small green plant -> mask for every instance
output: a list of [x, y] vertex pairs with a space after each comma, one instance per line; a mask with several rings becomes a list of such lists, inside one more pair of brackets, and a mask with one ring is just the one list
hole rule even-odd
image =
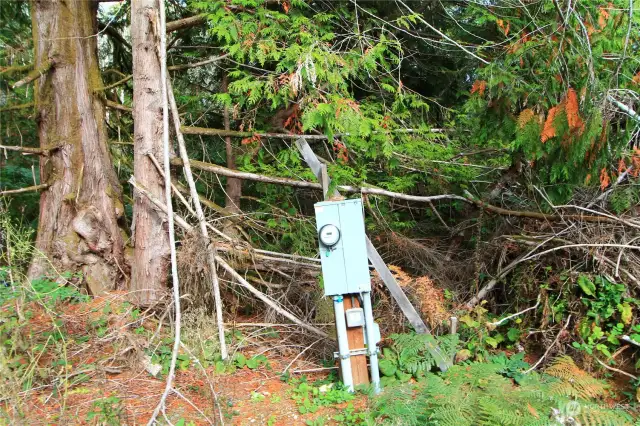
[[[169, 371], [171, 363], [172, 352], [171, 341], [170, 337], [157, 347], [154, 352], [150, 352], [151, 360], [154, 364], [158, 364], [162, 366], [161, 373], [166, 375]], [[184, 353], [178, 353], [176, 363], [176, 368], [183, 370], [187, 370], [191, 364], [191, 359], [189, 355]]]
[[86, 420], [90, 422], [95, 423], [112, 426], [118, 426], [122, 424], [124, 411], [122, 407], [120, 398], [113, 396], [100, 399], [93, 402], [91, 410], [87, 414]]
[[338, 404], [345, 402], [351, 401], [356, 397], [339, 383], [333, 383], [329, 385], [325, 385], [321, 391], [320, 386], [315, 386], [310, 384], [304, 379], [296, 379], [291, 381], [294, 387], [291, 392], [291, 398], [295, 401], [298, 406], [298, 410], [301, 414], [314, 413], [322, 406], [328, 406]]
[[349, 403], [346, 408], [342, 410], [338, 415], [333, 416], [333, 420], [339, 424], [349, 426], [358, 425], [366, 423], [368, 417], [366, 413], [357, 411], [353, 406], [353, 404]]
[[379, 363], [379, 368], [382, 375], [381, 384], [385, 385], [397, 381], [406, 383], [411, 377], [420, 378], [438, 364], [438, 360], [432, 355], [434, 348], [438, 347], [441, 355], [444, 359], [452, 359], [455, 353], [458, 341], [457, 335], [449, 335], [436, 337], [426, 334], [394, 334], [389, 337], [390, 344], [382, 349], [382, 356]]
[[325, 425], [327, 420], [325, 416], [320, 416], [314, 419], [307, 420], [305, 423], [307, 426], [323, 426]]
[[612, 282], [602, 276], [598, 275], [591, 277], [585, 274], [580, 274], [576, 281], [582, 294], [581, 301], [586, 311], [578, 326], [580, 341], [573, 342], [574, 347], [584, 351], [591, 355], [596, 351], [610, 359], [613, 353], [621, 344], [619, 338], [625, 334], [632, 334], [637, 335], [640, 328], [636, 325], [632, 325], [634, 308], [638, 307], [639, 303], [637, 299], [626, 296], [627, 291], [625, 285]]

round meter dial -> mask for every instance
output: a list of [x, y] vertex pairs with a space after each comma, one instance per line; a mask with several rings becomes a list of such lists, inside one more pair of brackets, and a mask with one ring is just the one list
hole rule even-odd
[[340, 231], [335, 225], [331, 224], [323, 225], [319, 232], [319, 238], [321, 243], [325, 246], [330, 248], [334, 246], [339, 242], [340, 238]]

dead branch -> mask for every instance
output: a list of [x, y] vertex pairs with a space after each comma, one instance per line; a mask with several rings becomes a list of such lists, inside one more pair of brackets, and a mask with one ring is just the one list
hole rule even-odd
[[[246, 288], [258, 298], [277, 312], [289, 319], [296, 324], [323, 337], [329, 337], [326, 333], [313, 326], [306, 323], [287, 311], [266, 295], [258, 290], [250, 284], [219, 256], [215, 255], [216, 263], [221, 266], [238, 281], [240, 285]], [[165, 205], [154, 197], [145, 189], [138, 184], [133, 176], [128, 181], [137, 191], [145, 196], [161, 211], [167, 214], [167, 210]], [[180, 226], [188, 232], [192, 231], [193, 227], [177, 214], [173, 213], [175, 223]]]
[[36, 105], [33, 101], [28, 103], [21, 104], [15, 105], [11, 105], [6, 107], [0, 108], [0, 112], [3, 112], [17, 110], [30, 108]]
[[294, 323], [324, 338], [328, 338], [327, 333], [301, 320], [280, 306], [277, 302], [258, 290], [249, 283], [219, 256], [216, 256], [216, 260], [220, 266], [224, 269], [242, 286], [248, 290], [267, 305], [275, 310], [276, 312], [292, 321]]
[[10, 190], [0, 191], [0, 196], [13, 195], [20, 194], [28, 192], [38, 191], [43, 190], [49, 187], [51, 185], [44, 183], [46, 184], [42, 184], [23, 188], [12, 190]]
[[[263, 182], [316, 190], [322, 190], [322, 185], [319, 183], [303, 181], [288, 178], [274, 177], [253, 173], [234, 170], [222, 166], [190, 159], [191, 166], [197, 169], [214, 173], [219, 175], [247, 180]], [[430, 196], [417, 196], [389, 191], [380, 188], [362, 187], [357, 187], [341, 185], [336, 188], [342, 192], [380, 195], [398, 199], [420, 202], [427, 202], [439, 200], [452, 199], [468, 202], [466, 198], [457, 195], [449, 194]], [[182, 159], [172, 159], [171, 163], [175, 165], [183, 165]]]
[[125, 83], [133, 78], [132, 74], [122, 78], [122, 79], [111, 84], [96, 90], [97, 91], [102, 91], [117, 87]]
[[48, 148], [22, 147], [24, 146], [12, 146], [0, 145], [0, 149], [12, 151], [22, 152], [26, 154], [36, 154], [45, 156], [49, 156], [50, 152], [58, 149], [63, 145], [59, 145]]
[[596, 357], [594, 355], [594, 358], [600, 365], [609, 370], [626, 376], [634, 380], [638, 380], [638, 377], [622, 370], [609, 366]]
[[173, 21], [167, 23], [166, 28], [166, 32], [169, 33], [180, 30], [185, 29], [191, 28], [202, 24], [206, 22], [206, 14], [197, 15]]
[[110, 108], [127, 112], [131, 113], [133, 110], [132, 108], [118, 103], [107, 99], [105, 101], [105, 105]]
[[[246, 138], [255, 136], [269, 138], [292, 139], [319, 140], [317, 141], [329, 140], [328, 136], [322, 134], [314, 135], [298, 135], [291, 133], [278, 133], [260, 132], [238, 131], [211, 128], [207, 128], [188, 126], [182, 126], [181, 131], [185, 134], [212, 136], [225, 136]], [[389, 131], [392, 133], [420, 133], [424, 130], [416, 129], [397, 129]], [[332, 136], [335, 138], [352, 135], [349, 133], [337, 133]], [[434, 128], [429, 130], [430, 133], [442, 133], [446, 130]], [[372, 132], [376, 134], [381, 132]]]
[[170, 107], [177, 137], [180, 156], [183, 161], [183, 171], [189, 187], [192, 201], [195, 207], [196, 212], [196, 216], [198, 220], [202, 237], [204, 241], [207, 252], [207, 261], [209, 265], [210, 277], [215, 305], [221, 355], [222, 359], [226, 359], [228, 355], [226, 347], [225, 337], [224, 322], [222, 314], [222, 304], [215, 260], [215, 247], [210, 240], [203, 211], [191, 170], [190, 163], [183, 135], [180, 131], [180, 119], [171, 84], [167, 78], [166, 85]]
[[202, 66], [219, 61], [227, 57], [230, 54], [224, 54], [224, 55], [213, 57], [209, 59], [198, 62], [169, 66], [168, 69], [170, 71], [174, 71], [194, 68]]
[[42, 75], [46, 74], [54, 65], [54, 61], [51, 59], [49, 59], [40, 66], [29, 73], [22, 79], [14, 83], [11, 88], [15, 89], [30, 83]]
[[0, 75], [4, 74], [8, 76], [9, 75], [25, 72], [30, 70], [33, 68], [33, 64], [25, 64], [27, 65], [22, 65], [10, 66], [0, 69]]
[[567, 328], [569, 324], [571, 319], [571, 315], [569, 315], [564, 325], [552, 343], [547, 349], [541, 358], [529, 369], [524, 372], [524, 374], [527, 374], [536, 369], [542, 362], [556, 344], [561, 336], [563, 332]]
[[553, 214], [547, 214], [539, 212], [509, 210], [486, 203], [476, 198], [472, 194], [465, 190], [464, 192], [466, 200], [487, 211], [501, 215], [518, 217], [522, 217], [552, 222], [571, 220], [601, 223], [616, 223], [614, 224], [626, 223], [622, 219], [605, 216], [568, 214], [567, 215]]

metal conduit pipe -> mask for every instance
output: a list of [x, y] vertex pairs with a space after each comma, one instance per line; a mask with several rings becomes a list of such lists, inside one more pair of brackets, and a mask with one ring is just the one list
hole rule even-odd
[[351, 393], [354, 391], [350, 357], [350, 352], [347, 335], [347, 330], [346, 323], [343, 300], [343, 296], [339, 295], [333, 296], [338, 343], [338, 351], [340, 359], [341, 371], [343, 383]]

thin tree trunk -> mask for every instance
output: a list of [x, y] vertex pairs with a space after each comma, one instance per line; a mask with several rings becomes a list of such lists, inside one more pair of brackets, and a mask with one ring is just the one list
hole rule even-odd
[[[133, 63], [134, 170], [134, 175], [137, 182], [156, 198], [163, 199], [164, 192], [162, 178], [147, 154], [151, 153], [159, 162], [163, 158], [162, 143], [162, 99], [160, 71], [160, 62], [157, 48], [158, 44], [158, 9], [159, 5], [157, 0], [132, 0], [131, 28]], [[134, 255], [132, 270], [131, 296], [140, 305], [149, 305], [158, 300], [167, 289], [169, 254], [169, 237], [163, 215], [157, 211], [147, 198], [138, 194], [134, 201], [133, 233]]]
[[97, 51], [97, 39], [93, 36], [97, 31], [97, 2], [82, 0], [55, 1], [47, 0], [32, 0], [31, 8], [35, 55], [34, 69], [47, 69], [34, 80], [39, 139], [41, 148], [60, 147], [40, 160], [41, 181], [50, 185], [41, 195], [36, 249], [47, 257], [36, 255], [28, 272], [31, 279], [56, 271], [82, 272], [91, 293], [99, 293], [114, 288], [126, 278], [127, 268], [124, 259], [124, 233], [118, 224], [123, 216], [122, 192], [109, 155], [103, 103], [93, 91], [102, 86]]
[[[242, 193], [242, 181], [239, 179], [228, 177], [225, 190], [226, 194], [225, 199], [225, 208], [228, 210], [236, 213], [240, 211], [240, 201]], [[233, 144], [232, 140], [230, 136], [225, 136], [225, 145], [227, 164], [227, 168], [234, 170], [236, 169], [235, 156]], [[229, 108], [225, 105], [223, 118], [224, 120], [224, 129], [229, 132], [230, 129], [230, 123]], [[221, 84], [221, 90], [224, 94], [228, 92], [228, 74], [224, 71]]]

